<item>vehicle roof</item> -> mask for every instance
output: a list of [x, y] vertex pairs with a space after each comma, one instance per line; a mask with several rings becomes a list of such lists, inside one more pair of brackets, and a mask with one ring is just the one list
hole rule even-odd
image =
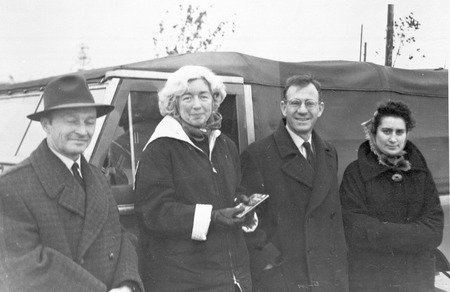
[[[309, 73], [320, 81], [324, 90], [380, 91], [392, 92], [409, 95], [448, 98], [448, 69], [427, 69], [415, 70], [394, 68], [367, 62], [341, 61], [283, 62], [260, 58], [244, 54], [232, 52], [204, 52], [171, 56], [140, 62], [78, 72], [86, 77], [89, 82], [100, 81], [108, 71], [124, 69], [168, 72], [172, 72], [185, 65], [201, 65], [209, 68], [219, 75], [236, 76], [243, 77], [246, 84], [256, 84], [270, 86], [283, 87], [286, 79], [293, 74]], [[56, 76], [14, 84], [6, 84], [0, 85], [0, 93], [6, 94], [25, 90], [38, 89], [42, 90], [45, 85]]]

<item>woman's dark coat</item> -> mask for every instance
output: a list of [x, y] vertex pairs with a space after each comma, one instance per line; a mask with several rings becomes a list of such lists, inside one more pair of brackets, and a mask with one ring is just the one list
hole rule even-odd
[[[248, 193], [265, 193], [271, 195], [258, 211], [260, 222], [256, 232], [247, 237], [251, 260], [254, 291], [308, 291], [333, 292], [348, 291], [347, 271], [347, 255], [338, 190], [337, 167], [337, 154], [335, 148], [323, 140], [314, 131], [312, 135], [316, 163], [314, 176], [308, 163], [299, 151], [286, 129], [283, 122], [277, 131], [271, 135], [250, 145], [241, 155], [243, 171], [242, 185], [246, 188]], [[274, 268], [264, 270], [270, 263]]]
[[[383, 291], [387, 292], [391, 291], [420, 292], [434, 291], [434, 258], [431, 252], [441, 243], [443, 228], [443, 214], [436, 188], [431, 174], [422, 155], [412, 142], [408, 141], [404, 149], [407, 153], [405, 158], [410, 161], [412, 168], [408, 171], [395, 171], [378, 163], [377, 158], [366, 141], [360, 147], [358, 153], [358, 159], [350, 164], [345, 171], [340, 191], [344, 215], [344, 223], [349, 249], [349, 270], [351, 291]], [[402, 175], [403, 180], [396, 182], [392, 179], [395, 173]]]
[[240, 166], [237, 148], [229, 138], [222, 134], [217, 136], [210, 158], [190, 141], [177, 121], [167, 115], [158, 126], [150, 142], [144, 151], [139, 163], [136, 180], [136, 202], [140, 232], [139, 241], [143, 252], [140, 261], [141, 273], [146, 291], [234, 291], [234, 276], [244, 291], [251, 291], [251, 281], [248, 254], [242, 229], [234, 228], [222, 228], [211, 224], [205, 241], [191, 240], [191, 235], [196, 204], [210, 204], [215, 210], [234, 206], [234, 200], [240, 180]]

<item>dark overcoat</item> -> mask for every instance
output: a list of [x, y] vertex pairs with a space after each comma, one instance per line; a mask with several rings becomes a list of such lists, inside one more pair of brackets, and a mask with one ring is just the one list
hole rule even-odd
[[358, 153], [358, 159], [350, 164], [345, 171], [340, 191], [344, 215], [344, 223], [349, 249], [349, 271], [351, 291], [365, 292], [370, 291], [421, 292], [434, 291], [434, 261], [433, 250], [441, 243], [443, 228], [443, 213], [435, 184], [423, 156], [413, 143], [408, 141], [404, 149], [407, 153], [404, 157], [411, 162], [411, 170], [405, 171], [391, 169], [378, 163], [377, 157], [370, 149], [369, 142], [365, 141], [360, 147]]
[[157, 127], [140, 160], [136, 176], [135, 194], [139, 227], [139, 247], [143, 249], [139, 264], [145, 287], [148, 291], [193, 291], [224, 292], [235, 291], [235, 283], [239, 284], [243, 292], [252, 291], [248, 252], [246, 246], [243, 231], [237, 228], [226, 228], [210, 223], [205, 240], [192, 240], [192, 234], [197, 205], [211, 205], [213, 210], [233, 207], [240, 180], [240, 167], [238, 150], [232, 140], [218, 131], [214, 131], [210, 138], [210, 156], [190, 140], [177, 120], [167, 115]]
[[127, 281], [144, 291], [138, 272], [135, 248], [128, 235], [122, 230], [119, 220], [118, 210], [105, 176], [82, 157], [81, 168], [86, 187], [86, 194], [70, 171], [50, 149], [45, 139], [36, 150], [25, 160], [12, 170], [0, 177], [0, 278], [5, 291], [80, 291], [101, 292], [108, 291]]
[[323, 140], [313, 131], [312, 138], [315, 156], [315, 176], [310, 166], [298, 149], [282, 123], [277, 131], [265, 138], [250, 145], [241, 155], [243, 174], [242, 185], [246, 188], [248, 193], [265, 193], [271, 195], [258, 211], [260, 222], [257, 232], [248, 237], [248, 245], [251, 259], [252, 277], [256, 291], [327, 291], [332, 292], [347, 291], [348, 284], [347, 275], [347, 255], [338, 190], [337, 167], [338, 160], [335, 148]]

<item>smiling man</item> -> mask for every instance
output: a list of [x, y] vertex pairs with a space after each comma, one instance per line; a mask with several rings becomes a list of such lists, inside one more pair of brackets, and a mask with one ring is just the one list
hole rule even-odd
[[268, 193], [270, 197], [257, 211], [260, 223], [255, 233], [248, 236], [247, 241], [250, 254], [254, 291], [300, 291], [333, 292], [348, 291], [346, 248], [338, 190], [337, 167], [338, 160], [335, 148], [325, 141], [314, 131], [314, 126], [326, 107], [321, 99], [321, 88], [319, 83], [308, 75], [296, 75], [287, 80], [280, 106], [284, 118], [278, 129], [271, 135], [250, 145], [242, 154], [243, 186], [247, 188], [247, 193]]
[[46, 87], [43, 94], [44, 110], [27, 116], [32, 120], [40, 122], [47, 136], [31, 155], [11, 171], [3, 175], [0, 180], [0, 291], [85, 291], [111, 292], [144, 291], [137, 269], [137, 256], [131, 239], [121, 228], [117, 207], [105, 176], [95, 167], [87, 162], [82, 154], [89, 145], [95, 130], [96, 119], [109, 113], [114, 106], [95, 104], [84, 77], [77, 75], [67, 75], [51, 81]]

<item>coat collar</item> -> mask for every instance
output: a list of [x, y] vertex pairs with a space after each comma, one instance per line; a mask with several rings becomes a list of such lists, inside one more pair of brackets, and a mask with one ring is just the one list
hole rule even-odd
[[[358, 152], [358, 162], [361, 172], [363, 180], [366, 181], [370, 180], [379, 175], [392, 169], [388, 167], [379, 163], [376, 155], [371, 151], [369, 141], [364, 141], [360, 146]], [[417, 147], [411, 142], [407, 141], [404, 149], [406, 152], [405, 157], [411, 164], [411, 170], [407, 171], [427, 171], [427, 167], [426, 162], [423, 156]]]
[[[150, 139], [144, 148], [145, 149], [152, 142], [159, 138], [165, 137], [183, 141], [190, 144], [193, 147], [203, 152], [200, 148], [193, 143], [188, 136], [181, 125], [176, 119], [169, 115], [166, 115], [161, 121], [156, 128]], [[209, 142], [210, 156], [212, 151], [211, 151], [214, 147], [217, 137], [221, 134], [221, 130], [215, 130], [210, 133]]]
[[[316, 171], [314, 185], [310, 200], [307, 209], [307, 213], [310, 213], [320, 205], [328, 194], [332, 186], [334, 180], [337, 179], [337, 159], [336, 152], [331, 149], [329, 145], [322, 140], [320, 136], [314, 131], [312, 132], [313, 142], [316, 152], [314, 152], [316, 163]], [[338, 191], [336, 188], [336, 194]]]
[[298, 182], [307, 186], [312, 190], [311, 194], [311, 198], [308, 205], [308, 212], [312, 211], [323, 201], [331, 187], [333, 179], [337, 174], [335, 173], [337, 166], [337, 158], [332, 150], [320, 137], [314, 130], [312, 133], [312, 141], [316, 152], [314, 152], [316, 165], [315, 174], [312, 171], [305, 158], [300, 153], [285, 127], [285, 122], [283, 119], [277, 131], [273, 135], [276, 144], [281, 158], [285, 162], [282, 166], [282, 170], [286, 175], [291, 177]]
[[285, 126], [284, 121], [282, 121], [277, 131], [273, 134], [274, 138], [276, 144], [281, 158], [285, 162], [282, 166], [282, 171], [288, 176], [306, 185], [311, 188], [313, 187], [314, 173], [308, 164], [307, 160], [303, 157], [289, 134]]
[[30, 156], [31, 163], [45, 191], [49, 197], [53, 199], [57, 197], [61, 192], [67, 188], [75, 188], [75, 180], [71, 181], [71, 173], [64, 164], [48, 147], [46, 139], [44, 139], [35, 151], [34, 150]]
[[100, 232], [106, 222], [109, 209], [109, 205], [108, 196], [103, 194], [109, 191], [103, 189], [104, 185], [97, 176], [92, 171], [88, 163], [83, 156], [81, 157], [82, 173], [86, 188], [85, 204], [77, 199], [79, 192], [83, 192], [82, 188], [76, 181], [70, 171], [58, 157], [49, 149], [45, 138], [35, 151], [30, 155], [30, 160], [36, 174], [49, 198], [58, 200], [58, 204], [67, 209], [80, 215], [85, 217], [82, 234], [78, 249], [81, 258]]
[[98, 175], [94, 174], [89, 164], [83, 155], [81, 161], [82, 166], [81, 169], [86, 189], [86, 208], [84, 225], [78, 249], [79, 257], [81, 258], [98, 235], [107, 221], [109, 214], [109, 206], [110, 202], [108, 197], [113, 195], [110, 191], [110, 186], [102, 182]]

